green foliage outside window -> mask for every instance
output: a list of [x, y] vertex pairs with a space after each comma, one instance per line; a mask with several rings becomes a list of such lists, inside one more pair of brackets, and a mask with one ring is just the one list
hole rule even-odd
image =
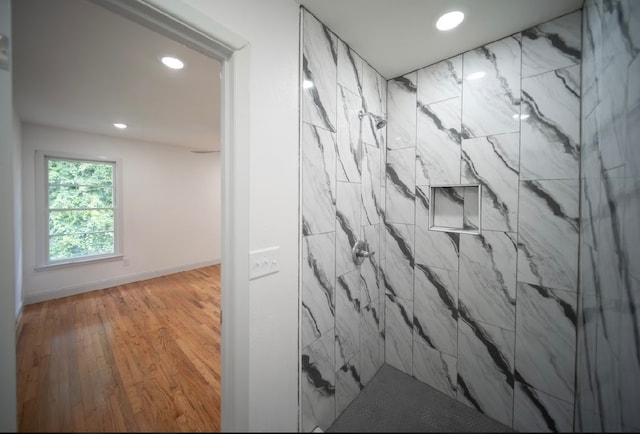
[[95, 255], [114, 253], [114, 164], [88, 161], [53, 159], [47, 159], [49, 226], [49, 259], [53, 261]]

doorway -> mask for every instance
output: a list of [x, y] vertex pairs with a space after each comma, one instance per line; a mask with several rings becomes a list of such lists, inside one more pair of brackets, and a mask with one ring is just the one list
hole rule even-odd
[[[138, 22], [195, 49], [219, 60], [222, 64], [222, 110], [223, 115], [221, 140], [222, 192], [222, 255], [224, 267], [222, 274], [222, 309], [225, 313], [222, 335], [223, 360], [222, 365], [223, 377], [222, 430], [241, 429], [247, 426], [246, 403], [248, 399], [247, 375], [248, 331], [247, 274], [248, 220], [247, 203], [233, 198], [248, 198], [248, 163], [246, 157], [248, 150], [248, 139], [245, 134], [248, 129], [248, 99], [246, 82], [248, 78], [248, 53], [242, 49], [244, 42], [239, 38], [226, 32], [222, 35], [205, 34], [187, 22], [203, 22], [196, 12], [185, 7], [172, 7], [174, 16], [148, 2], [102, 1], [95, 3], [108, 8], [123, 16]], [[220, 28], [215, 25], [207, 25], [206, 28]], [[232, 287], [233, 291], [225, 290]]]

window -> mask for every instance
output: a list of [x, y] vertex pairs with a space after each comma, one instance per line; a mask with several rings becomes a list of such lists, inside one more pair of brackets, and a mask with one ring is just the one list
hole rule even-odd
[[48, 266], [108, 258], [120, 257], [118, 193], [117, 184], [119, 166], [115, 160], [102, 158], [90, 158], [58, 154], [37, 152], [37, 161], [40, 168], [37, 172], [39, 190], [38, 199], [40, 222], [39, 240], [40, 266]]

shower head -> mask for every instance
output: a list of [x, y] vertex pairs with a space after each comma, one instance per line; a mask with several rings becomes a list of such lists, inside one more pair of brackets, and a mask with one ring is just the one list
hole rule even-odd
[[385, 126], [387, 122], [386, 118], [377, 115], [369, 112], [360, 111], [359, 114], [359, 119], [361, 119], [362, 120], [365, 115], [373, 119], [375, 123], [375, 127], [376, 129], [380, 129], [384, 127]]

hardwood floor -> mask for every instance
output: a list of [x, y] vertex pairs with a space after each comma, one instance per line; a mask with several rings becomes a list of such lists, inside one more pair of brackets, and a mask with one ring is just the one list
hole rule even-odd
[[212, 266], [62, 299], [25, 306], [17, 343], [19, 431], [220, 431], [220, 266]]

